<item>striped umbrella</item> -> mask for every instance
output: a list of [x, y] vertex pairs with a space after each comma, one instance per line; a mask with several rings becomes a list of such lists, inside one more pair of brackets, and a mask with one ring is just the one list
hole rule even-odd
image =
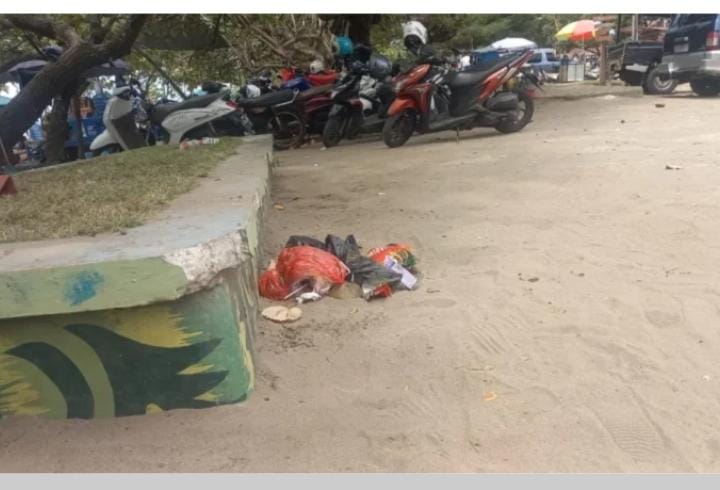
[[559, 41], [582, 42], [588, 41], [595, 38], [595, 29], [596, 23], [591, 20], [580, 20], [568, 24], [555, 34], [555, 38]]

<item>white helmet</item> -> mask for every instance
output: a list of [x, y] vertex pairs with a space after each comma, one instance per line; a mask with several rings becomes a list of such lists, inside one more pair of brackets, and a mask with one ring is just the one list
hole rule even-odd
[[309, 69], [312, 74], [316, 74], [325, 71], [325, 66], [323, 61], [318, 59], [315, 59], [310, 65]]
[[245, 88], [245, 97], [248, 98], [255, 98], [260, 96], [261, 92], [260, 88], [253, 84], [247, 84]]
[[427, 30], [423, 24], [417, 21], [410, 21], [402, 24], [403, 34], [403, 39], [406, 46], [409, 50], [410, 48], [407, 44], [415, 45], [419, 44], [424, 45], [428, 43], [428, 35]]

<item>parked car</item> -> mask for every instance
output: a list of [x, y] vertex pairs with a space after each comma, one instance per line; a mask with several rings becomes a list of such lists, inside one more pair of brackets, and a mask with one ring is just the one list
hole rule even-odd
[[616, 36], [616, 43], [608, 48], [608, 64], [610, 72], [617, 75], [625, 84], [642, 87], [645, 94], [665, 94], [672, 93], [677, 86], [678, 82], [669, 78], [659, 69], [663, 56], [663, 38], [668, 16], [663, 14], [643, 14], [638, 16], [642, 20], [649, 18], [652, 20], [651, 25], [643, 27], [638, 27], [639, 32], [635, 36], [645, 35], [646, 39], [622, 39], [622, 32], [626, 30], [622, 25], [622, 15], [618, 16]]
[[720, 94], [720, 14], [680, 14], [673, 16], [670, 28], [665, 35], [663, 59], [660, 68], [664, 77], [683, 83], [689, 82], [693, 91], [700, 96], [715, 96]]
[[644, 92], [648, 94], [663, 94], [672, 93], [677, 86], [678, 82], [663, 75], [661, 64], [663, 56], [663, 43], [646, 41], [628, 41], [611, 46], [608, 51], [608, 61], [611, 72], [616, 73], [622, 81], [629, 85], [642, 86]]
[[527, 64], [537, 71], [554, 72], [558, 72], [560, 67], [560, 61], [556, 54], [556, 50], [549, 48], [541, 48], [534, 50], [533, 56]]

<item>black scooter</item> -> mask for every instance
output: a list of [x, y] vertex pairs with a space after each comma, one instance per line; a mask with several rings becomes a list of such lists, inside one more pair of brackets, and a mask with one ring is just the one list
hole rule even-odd
[[380, 80], [375, 80], [374, 86], [369, 90], [362, 90], [361, 83], [365, 76], [372, 75], [368, 67], [363, 64], [355, 64], [350, 72], [334, 89], [331, 95], [334, 104], [330, 112], [328, 120], [323, 131], [323, 142], [326, 147], [336, 146], [343, 139], [353, 139], [362, 133], [380, 132], [383, 127], [388, 108], [395, 97], [389, 74], [380, 74]]

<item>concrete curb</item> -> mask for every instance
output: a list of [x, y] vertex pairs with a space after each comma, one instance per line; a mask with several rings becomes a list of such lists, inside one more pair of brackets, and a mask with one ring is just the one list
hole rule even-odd
[[553, 84], [549, 85], [544, 85], [542, 91], [536, 91], [536, 100], [565, 100], [570, 101], [591, 98], [596, 98], [611, 95], [619, 97], [639, 97], [644, 95], [641, 87], [623, 86], [611, 85], [604, 86], [592, 84], [570, 84], [566, 85], [558, 84]]
[[147, 224], [120, 234], [0, 245], [0, 417], [18, 414], [42, 414], [53, 417], [92, 417], [130, 415], [177, 408], [192, 408], [244, 400], [254, 386], [252, 343], [257, 315], [257, 272], [262, 214], [269, 191], [270, 168], [274, 163], [269, 136], [242, 138], [237, 153], [218, 166], [197, 188], [179, 198]]

